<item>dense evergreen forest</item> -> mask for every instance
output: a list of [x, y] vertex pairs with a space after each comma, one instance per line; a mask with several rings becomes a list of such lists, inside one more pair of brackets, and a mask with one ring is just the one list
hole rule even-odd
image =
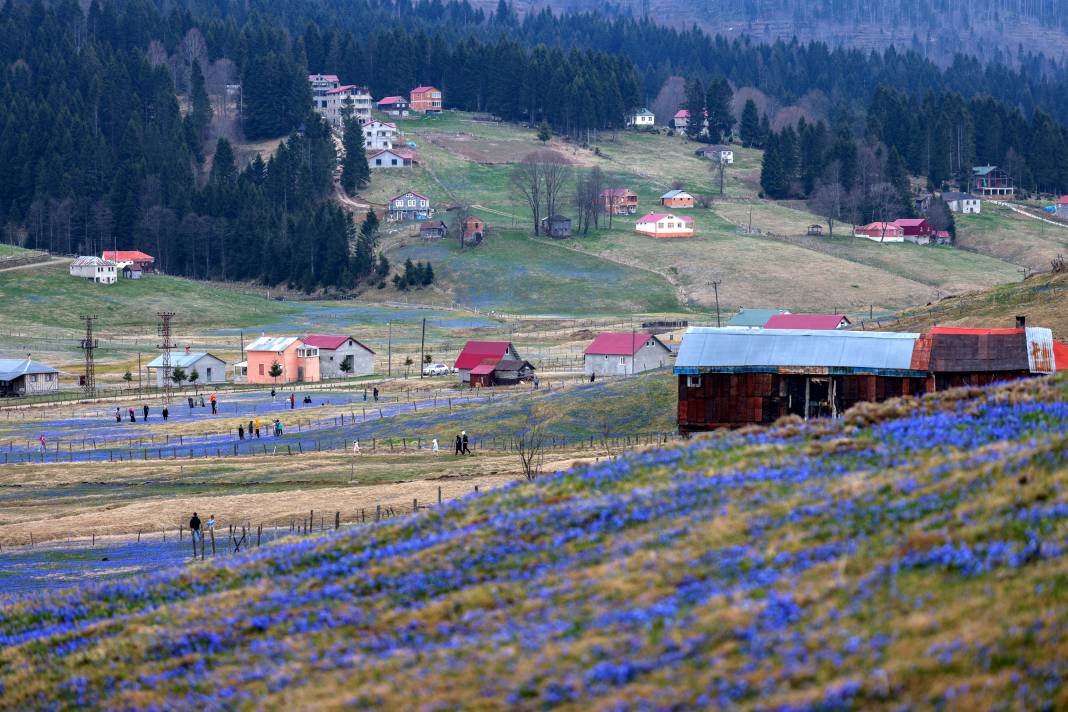
[[[1063, 137], [1068, 111], [1068, 79], [1048, 72], [1047, 60], [1024, 57], [1018, 70], [961, 57], [945, 71], [912, 52], [867, 53], [796, 43], [754, 44], [593, 14], [534, 13], [520, 20], [503, 0], [491, 14], [463, 2], [356, 0], [342, 4], [328, 0], [92, 0], [84, 12], [76, 0], [3, 0], [0, 13], [0, 163], [0, 222], [9, 241], [25, 229], [30, 246], [90, 254], [109, 247], [154, 249], [164, 271], [201, 278], [255, 280], [309, 289], [352, 286], [363, 278], [381, 280], [374, 230], [355, 230], [350, 218], [329, 201], [336, 155], [328, 130], [310, 111], [307, 72], [335, 72], [348, 82], [368, 84], [375, 96], [404, 92], [417, 83], [434, 83], [445, 91], [446, 105], [532, 123], [547, 122], [557, 132], [579, 137], [588, 129], [619, 127], [625, 111], [648, 101], [669, 76], [686, 75], [708, 86], [709, 105], [722, 106], [730, 87], [754, 87], [786, 104], [809, 92], [822, 92], [831, 107], [830, 123], [862, 134], [870, 107], [867, 135], [895, 149], [907, 166], [937, 181], [973, 161], [1019, 159], [1021, 180], [1049, 189], [1064, 184], [1063, 171], [1048, 165], [1062, 154], [1042, 151], [1047, 137]], [[229, 141], [216, 139], [218, 116], [212, 117], [223, 90], [240, 94], [236, 134], [250, 140], [288, 137], [274, 156], [242, 168]], [[948, 125], [953, 146], [964, 133], [975, 138], [953, 156], [938, 150]]]

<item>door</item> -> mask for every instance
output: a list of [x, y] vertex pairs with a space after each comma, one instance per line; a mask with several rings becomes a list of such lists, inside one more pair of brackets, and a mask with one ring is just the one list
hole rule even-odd
[[617, 375], [627, 375], [627, 370], [626, 357], [622, 356], [618, 358], [617, 371]]
[[304, 382], [304, 366], [298, 366], [297, 371], [297, 382]]
[[206, 370], [206, 381], [209, 383], [214, 383], [213, 374], [213, 370], [210, 366]]

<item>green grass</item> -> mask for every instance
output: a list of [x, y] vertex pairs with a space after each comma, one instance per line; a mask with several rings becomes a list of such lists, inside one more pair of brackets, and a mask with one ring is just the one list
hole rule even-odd
[[1059, 255], [1068, 256], [1068, 226], [1060, 226], [1030, 219], [984, 201], [980, 215], [956, 215], [957, 242], [962, 247], [993, 256], [1014, 264], [1038, 270], [1048, 270], [1052, 259]]
[[438, 279], [438, 293], [418, 292], [418, 299], [436, 299], [478, 308], [530, 314], [600, 314], [677, 312], [680, 308], [670, 286], [659, 276], [635, 267], [626, 267], [589, 255], [579, 254], [560, 245], [530, 239], [517, 229], [492, 228], [482, 246], [460, 250], [455, 241], [449, 240], [428, 244], [418, 243], [405, 246], [391, 253], [390, 258], [396, 265], [407, 258], [432, 261]]
[[121, 280], [112, 285], [97, 284], [70, 275], [66, 263], [34, 269], [0, 272], [0, 303], [5, 307], [0, 314], [0, 328], [29, 332], [50, 329], [78, 330], [80, 314], [93, 314], [99, 317], [99, 325], [109, 333], [142, 331], [156, 326], [156, 311], [167, 310], [178, 312], [175, 323], [178, 328], [199, 327], [209, 328], [251, 326], [264, 323], [292, 310], [289, 306], [257, 296], [243, 294], [189, 280], [160, 275], [149, 275], [140, 280]]
[[8, 244], [0, 243], [0, 258], [18, 257], [30, 254], [33, 251], [24, 248]]

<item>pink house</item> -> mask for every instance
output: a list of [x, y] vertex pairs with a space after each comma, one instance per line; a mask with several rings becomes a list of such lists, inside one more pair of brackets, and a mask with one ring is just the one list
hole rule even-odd
[[[320, 372], [319, 351], [317, 347], [306, 345], [301, 339], [294, 337], [268, 337], [264, 336], [250, 343], [245, 349], [247, 361], [247, 383], [270, 385], [290, 383], [315, 382], [320, 381]], [[271, 376], [272, 366], [277, 363], [282, 370], [278, 376]]]

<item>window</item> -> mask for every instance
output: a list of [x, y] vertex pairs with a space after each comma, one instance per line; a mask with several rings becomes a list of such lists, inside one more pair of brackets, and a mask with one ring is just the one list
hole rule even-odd
[[391, 159], [391, 165], [396, 166], [397, 164], [397, 159], [395, 158], [393, 159]]
[[379, 157], [379, 159], [375, 159], [375, 164], [376, 166], [380, 166], [382, 165], [382, 161]]
[[260, 374], [262, 377], [263, 373], [263, 365], [261, 362], [260, 367]]
[[619, 365], [621, 365], [621, 366], [626, 364], [626, 357], [624, 356], [620, 356], [619, 359]]
[[37, 381], [37, 375], [33, 374], [32, 376], [31, 374], [31, 383], [36, 383]]
[[688, 375], [687, 378], [687, 388], [700, 388], [702, 384], [701, 375]]

